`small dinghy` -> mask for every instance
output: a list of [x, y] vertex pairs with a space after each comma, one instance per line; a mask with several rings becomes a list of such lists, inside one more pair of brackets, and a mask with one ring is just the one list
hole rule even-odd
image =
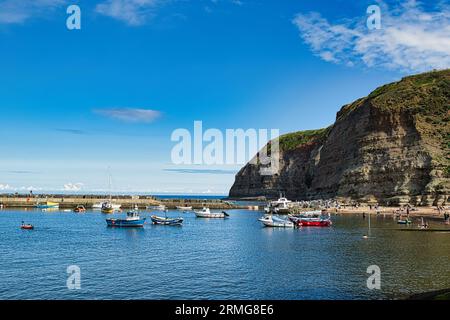
[[80, 205], [78, 205], [74, 210], [75, 213], [82, 213], [86, 212], [86, 210], [84, 206]]
[[153, 224], [158, 225], [177, 226], [179, 226], [183, 224], [184, 220], [183, 218], [177, 218], [159, 217], [155, 215], [151, 217]]
[[177, 206], [177, 210], [185, 212], [188, 212], [193, 211], [193, 207], [191, 206], [192, 207]]
[[21, 229], [24, 230], [34, 230], [34, 226], [30, 224], [26, 224], [23, 222], [22, 221]]
[[293, 222], [285, 219], [280, 218], [275, 216], [268, 215], [258, 220], [265, 226], [268, 227], [273, 227], [290, 228], [294, 228], [294, 226], [295, 226]]
[[406, 220], [399, 220], [398, 219], [397, 224], [406, 225], [410, 224], [413, 222], [408, 219]]
[[215, 213], [211, 212], [209, 208], [204, 208], [200, 211], [194, 211], [195, 214], [197, 218], [209, 218], [224, 219], [229, 217], [229, 214], [224, 211], [219, 213]]

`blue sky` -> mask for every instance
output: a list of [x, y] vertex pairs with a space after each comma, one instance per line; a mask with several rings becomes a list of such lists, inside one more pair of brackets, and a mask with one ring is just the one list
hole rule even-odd
[[[321, 128], [332, 124], [341, 106], [367, 94], [381, 84], [399, 80], [403, 75], [450, 66], [449, 21], [448, 1], [417, 3], [413, 1], [370, 1], [318, 0], [314, 1], [210, 0], [153, 0], [129, 1], [117, 0], [83, 1], [48, 0], [24, 1], [0, 0], [0, 99], [2, 146], [0, 162], [0, 192], [33, 190], [99, 191], [108, 189], [108, 166], [113, 177], [115, 190], [160, 193], [227, 194], [239, 166], [176, 166], [171, 163], [171, 133], [178, 128], [192, 129], [194, 120], [201, 120], [205, 128], [281, 129], [281, 133], [299, 130]], [[375, 2], [382, 8], [382, 30], [366, 30], [367, 7]], [[67, 30], [66, 25], [66, 7], [76, 3], [81, 9], [81, 30]]]

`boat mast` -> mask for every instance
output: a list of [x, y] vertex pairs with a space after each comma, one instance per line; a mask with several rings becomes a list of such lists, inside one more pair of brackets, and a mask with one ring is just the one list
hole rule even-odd
[[108, 167], [109, 183], [109, 202], [112, 203], [112, 179], [110, 167]]

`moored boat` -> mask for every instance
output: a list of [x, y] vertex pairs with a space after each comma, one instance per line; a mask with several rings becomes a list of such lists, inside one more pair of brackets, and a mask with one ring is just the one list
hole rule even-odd
[[[97, 203], [92, 206], [92, 209], [95, 210], [101, 210], [103, 206], [103, 204], [106, 202], [99, 202], [101, 203]], [[111, 203], [111, 205], [115, 211], [117, 211], [121, 209], [121, 205], [119, 204], [115, 204]]]
[[130, 211], [128, 212], [127, 213], [127, 217], [124, 219], [106, 219], [107, 225], [109, 227], [143, 227], [145, 223], [146, 219], [140, 217], [138, 212], [136, 211]]
[[319, 220], [300, 220], [297, 225], [301, 227], [328, 227], [332, 226], [332, 221], [328, 219], [323, 219]]
[[219, 213], [220, 212], [215, 213], [211, 212], [210, 209], [205, 207], [200, 211], [194, 211], [196, 217], [201, 218], [211, 218], [224, 219], [230, 216], [229, 215], [225, 212], [224, 211]]
[[34, 226], [30, 224], [26, 224], [23, 222], [22, 221], [21, 229], [24, 230], [34, 230]]
[[149, 206], [146, 208], [150, 210], [163, 211], [167, 211], [167, 207], [166, 206], [161, 204], [162, 205], [154, 206]]
[[281, 195], [280, 194], [280, 198], [276, 201], [273, 201], [269, 203], [269, 204], [265, 209], [266, 213], [271, 214], [290, 214], [292, 209], [291, 207], [292, 203], [293, 202], [289, 200]]
[[102, 203], [102, 205], [101, 212], [105, 214], [113, 214], [115, 210], [111, 202], [109, 201]]
[[406, 225], [411, 224], [412, 222], [411, 220], [407, 219], [405, 220], [399, 220], [398, 219], [397, 224]]
[[186, 212], [193, 211], [193, 207], [192, 206], [188, 207], [182, 206], [178, 206], [176, 207], [177, 209], [178, 210]]
[[41, 209], [60, 208], [59, 207], [59, 203], [53, 202], [52, 202], [46, 201], [48, 202], [37, 203], [35, 207]]
[[154, 215], [151, 218], [153, 224], [158, 225], [178, 226], [183, 224], [184, 220], [183, 218], [177, 218], [161, 217]]
[[258, 220], [265, 226], [270, 227], [293, 228], [295, 226], [293, 222], [287, 219], [283, 219], [272, 215], [267, 215], [263, 217]]
[[86, 210], [84, 206], [82, 205], [78, 205], [74, 210], [75, 213], [82, 213], [86, 212]]

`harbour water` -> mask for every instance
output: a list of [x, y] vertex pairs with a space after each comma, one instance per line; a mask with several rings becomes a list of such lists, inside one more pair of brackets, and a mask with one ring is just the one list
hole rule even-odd
[[[368, 221], [359, 216], [333, 216], [334, 226], [330, 228], [277, 229], [263, 228], [257, 220], [263, 213], [254, 211], [238, 210], [229, 211], [231, 218], [226, 220], [197, 219], [192, 213], [169, 212], [169, 216], [183, 215], [186, 224], [182, 227], [170, 227], [146, 225], [144, 229], [112, 229], [106, 227], [105, 216], [98, 212], [79, 214], [58, 211], [44, 212], [37, 210], [1, 210], [0, 215], [0, 299], [243, 299], [267, 299], [286, 300], [309, 299], [395, 299], [422, 292], [450, 288], [450, 233], [404, 232], [396, 230], [415, 226], [399, 226], [389, 217], [372, 217], [372, 238], [366, 239]], [[67, 266], [75, 265], [81, 267], [81, 290], [68, 290], [67, 285]], [[367, 285], [367, 267], [377, 265], [381, 270], [381, 290], [368, 290]], [[35, 231], [24, 231], [19, 228], [22, 220], [35, 226]], [[151, 212], [143, 212], [142, 216], [149, 218]]]

